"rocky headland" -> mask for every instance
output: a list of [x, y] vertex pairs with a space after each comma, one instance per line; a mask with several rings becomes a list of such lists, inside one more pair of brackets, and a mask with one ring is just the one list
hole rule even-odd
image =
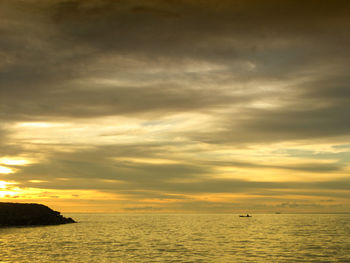
[[72, 218], [66, 218], [61, 215], [60, 212], [55, 211], [46, 206], [41, 204], [29, 203], [6, 203], [0, 202], [0, 227], [21, 226], [36, 226], [53, 225], [57, 225], [71, 223], [76, 223]]

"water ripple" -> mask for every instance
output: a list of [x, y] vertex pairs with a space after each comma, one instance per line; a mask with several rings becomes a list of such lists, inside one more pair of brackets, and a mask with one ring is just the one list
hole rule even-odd
[[0, 229], [0, 262], [36, 262], [40, 263], [57, 262], [129, 262], [218, 262], [222, 263], [231, 262], [350, 262], [350, 215], [255, 215], [251, 219], [241, 218], [235, 215], [110, 215], [77, 214], [72, 216], [81, 223], [60, 226]]

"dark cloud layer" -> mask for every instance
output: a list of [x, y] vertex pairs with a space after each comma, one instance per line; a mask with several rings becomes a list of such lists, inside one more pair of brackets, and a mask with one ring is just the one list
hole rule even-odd
[[[349, 58], [348, 45], [349, 3], [342, 1], [329, 2], [305, 1], [301, 6], [293, 1], [223, 1], [218, 4], [213, 1], [179, 1], [53, 1], [49, 3], [44, 1], [4, 1], [1, 48], [3, 60], [1, 70], [1, 119], [24, 120], [67, 117], [82, 118], [111, 115], [150, 114], [159, 114], [198, 110], [247, 104], [263, 97], [276, 96], [282, 102], [290, 100], [291, 93], [294, 98], [285, 107], [262, 111], [251, 109], [242, 111], [243, 119], [227, 117], [220, 124], [229, 131], [222, 134], [210, 134], [197, 138], [208, 142], [223, 137], [223, 141], [252, 140], [279, 140], [344, 135], [350, 133], [346, 114], [349, 110], [346, 98], [348, 87], [347, 71]], [[250, 82], [313, 77], [312, 81], [306, 81], [295, 86], [287, 87], [279, 96], [268, 91], [256, 92]], [[165, 69], [193, 63], [194, 69], [202, 63], [211, 63], [223, 67], [214, 71], [202, 72], [170, 72]], [[92, 78], [101, 79], [112, 77], [118, 79], [139, 79], [132, 89], [129, 85], [114, 84], [107, 89], [103, 83], [88, 81]], [[231, 94], [238, 88], [243, 86], [252, 96]], [[230, 137], [230, 132], [233, 128], [230, 123], [242, 127]], [[241, 65], [246, 62], [253, 63], [255, 68], [250, 70]], [[119, 61], [125, 57], [131, 57], [131, 62]], [[155, 72], [146, 73], [148, 68], [155, 68]], [[222, 87], [232, 86], [231, 90]]]

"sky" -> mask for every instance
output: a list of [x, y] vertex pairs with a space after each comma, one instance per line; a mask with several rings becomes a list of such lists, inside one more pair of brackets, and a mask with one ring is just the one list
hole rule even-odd
[[350, 5], [350, 1], [294, 0], [74, 0], [0, 0], [0, 202], [39, 202], [65, 212], [173, 213], [253, 213], [350, 212]]

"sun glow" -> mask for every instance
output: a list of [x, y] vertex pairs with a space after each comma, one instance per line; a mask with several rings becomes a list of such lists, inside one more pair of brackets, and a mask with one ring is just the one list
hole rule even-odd
[[17, 183], [2, 181], [0, 181], [0, 198], [10, 197], [10, 198], [18, 195], [18, 187], [14, 187], [10, 185], [14, 185]]
[[16, 124], [20, 127], [24, 127], [39, 128], [47, 128], [53, 126], [53, 124], [42, 122], [24, 122]]
[[4, 181], [0, 181], [0, 189], [2, 189], [7, 188], [5, 187], [9, 184], [12, 184]]
[[47, 182], [49, 181], [39, 180], [30, 180], [27, 182], [34, 183], [42, 183]]
[[[42, 199], [49, 200], [47, 199], [60, 200], [70, 200], [79, 198], [79, 200], [91, 200], [91, 198], [95, 198], [97, 200], [120, 200], [123, 198], [119, 195], [111, 193], [107, 193], [96, 190], [75, 190], [73, 194], [71, 190], [49, 189], [45, 189], [29, 187], [21, 187], [17, 186], [17, 183], [13, 182], [0, 181], [0, 198], [21, 198], [27, 200], [38, 200]], [[34, 181], [38, 184], [39, 180], [31, 180], [32, 182]], [[43, 180], [39, 182], [44, 182]]]
[[10, 168], [2, 166], [0, 166], [0, 174], [9, 174], [15, 172]]
[[0, 164], [8, 165], [12, 165], [16, 166], [25, 165], [30, 163], [29, 161], [25, 159], [13, 158], [9, 158], [5, 157], [7, 158], [0, 158]]
[[175, 160], [156, 158], [115, 158], [113, 159], [117, 161], [128, 162], [138, 163], [147, 164], [175, 164], [179, 162]]

